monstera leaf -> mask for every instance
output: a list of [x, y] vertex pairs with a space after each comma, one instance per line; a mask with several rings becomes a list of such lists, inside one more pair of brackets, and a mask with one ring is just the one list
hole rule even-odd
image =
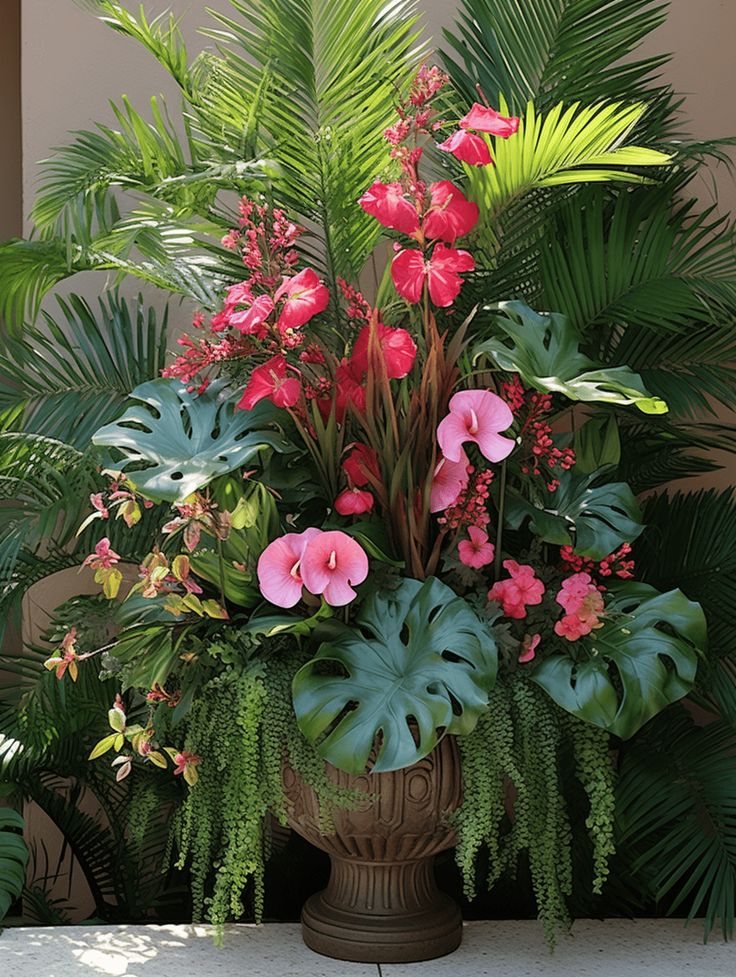
[[337, 768], [353, 773], [363, 773], [375, 746], [374, 772], [402, 769], [426, 756], [445, 733], [462, 734], [470, 732], [487, 703], [497, 670], [497, 648], [490, 632], [467, 603], [436, 578], [422, 582], [405, 578], [395, 591], [375, 593], [367, 599], [357, 617], [356, 628], [331, 624], [330, 638], [322, 644], [316, 656], [297, 673], [293, 682], [294, 706], [301, 731], [316, 744], [320, 754]]
[[278, 417], [278, 410], [267, 402], [261, 402], [251, 411], [235, 411], [233, 396], [226, 393], [223, 381], [215, 381], [202, 395], [191, 394], [178, 382], [157, 378], [139, 386], [129, 396], [140, 402], [126, 411], [118, 420], [99, 429], [93, 437], [93, 444], [119, 450], [126, 457], [113, 463], [116, 470], [123, 470], [142, 495], [154, 501], [178, 502], [205, 486], [214, 478], [247, 464], [264, 448], [269, 447], [282, 452], [290, 450], [290, 442], [273, 426]]
[[559, 545], [573, 545], [576, 553], [597, 560], [603, 559], [625, 542], [632, 542], [643, 530], [639, 506], [629, 486], [622, 482], [593, 486], [597, 473], [582, 477], [563, 471], [559, 476], [560, 486], [549, 497], [554, 508], [537, 507], [514, 491], [507, 494], [507, 522], [516, 530], [529, 517], [531, 530], [544, 541]]
[[620, 587], [614, 599], [608, 603], [604, 627], [577, 643], [588, 652], [576, 661], [569, 654], [556, 654], [541, 661], [531, 676], [558, 705], [581, 719], [626, 739], [666, 706], [688, 694], [695, 679], [698, 654], [706, 645], [706, 624], [701, 606], [689, 600], [677, 589], [663, 594], [646, 585], [628, 584]]
[[562, 394], [572, 401], [602, 402], [620, 405], [634, 405], [646, 414], [663, 414], [668, 410], [665, 402], [647, 392], [640, 376], [626, 367], [600, 368], [579, 350], [579, 336], [570, 321], [559, 313], [539, 314], [520, 301], [499, 303], [502, 314], [493, 318], [493, 324], [504, 335], [486, 340], [474, 349], [474, 357], [489, 354], [503, 371], [518, 373], [526, 385], [545, 392]]

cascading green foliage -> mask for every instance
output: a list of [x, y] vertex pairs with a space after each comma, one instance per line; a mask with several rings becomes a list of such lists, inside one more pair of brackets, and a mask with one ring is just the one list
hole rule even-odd
[[231, 638], [218, 644], [216, 650], [230, 664], [202, 690], [188, 718], [186, 749], [200, 756], [199, 778], [175, 820], [173, 834], [179, 853], [178, 867], [190, 863], [194, 919], [206, 918], [220, 930], [229, 918], [239, 919], [245, 911], [243, 892], [251, 886], [253, 915], [259, 921], [263, 912], [265, 865], [270, 851], [269, 814], [286, 824], [286, 803], [282, 782], [282, 769], [285, 758], [319, 796], [323, 831], [331, 830], [330, 807], [351, 805], [354, 795], [329, 784], [323, 761], [298, 730], [291, 707], [290, 686], [295, 664], [284, 648], [285, 639], [276, 639], [280, 658], [272, 657], [266, 670], [262, 663], [242, 665], [242, 642], [233, 631]]
[[570, 923], [566, 900], [572, 892], [572, 839], [570, 811], [562, 779], [561, 757], [568, 752], [573, 758], [575, 775], [587, 794], [590, 806], [586, 822], [593, 848], [593, 893], [600, 893], [608, 873], [608, 860], [613, 852], [614, 776], [608, 734], [569, 716], [526, 680], [499, 681], [491, 694], [489, 709], [469, 736], [459, 739], [463, 763], [464, 802], [454, 819], [460, 836], [455, 858], [463, 874], [466, 895], [472, 899], [476, 892], [476, 858], [484, 846], [489, 855], [488, 888], [492, 888], [503, 874], [515, 872], [520, 854], [527, 853], [538, 913], [550, 943], [554, 943], [557, 928]]

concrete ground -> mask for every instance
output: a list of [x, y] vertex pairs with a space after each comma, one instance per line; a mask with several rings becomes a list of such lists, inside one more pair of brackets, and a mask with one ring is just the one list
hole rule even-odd
[[571, 936], [561, 939], [555, 954], [549, 953], [539, 924], [527, 920], [466, 923], [463, 944], [455, 954], [432, 962], [407, 965], [367, 965], [343, 963], [318, 956], [304, 947], [296, 924], [236, 925], [228, 927], [223, 950], [214, 948], [208, 927], [180, 925], [156, 926], [84, 926], [57, 928], [8, 928], [0, 934], [0, 977], [257, 977], [688, 977], [736, 977], [736, 944], [725, 944], [717, 938], [704, 947], [698, 922], [686, 929], [680, 920], [577, 921]]

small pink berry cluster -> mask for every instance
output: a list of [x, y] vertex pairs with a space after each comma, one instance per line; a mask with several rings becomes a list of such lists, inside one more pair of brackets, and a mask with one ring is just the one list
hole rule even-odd
[[[448, 76], [437, 67], [422, 65], [412, 83], [407, 100], [398, 105], [396, 110], [400, 120], [384, 131], [385, 138], [392, 145], [391, 156], [399, 161], [412, 183], [416, 181], [416, 165], [422, 154], [422, 149], [416, 145], [419, 138], [437, 131], [442, 126], [442, 122], [436, 119], [437, 112], [428, 104], [449, 81]], [[410, 141], [414, 144], [410, 147], [406, 144]]]
[[580, 637], [590, 634], [592, 630], [602, 627], [603, 623], [600, 618], [604, 611], [604, 601], [599, 589], [588, 573], [576, 573], [563, 581], [562, 586], [555, 599], [565, 612], [561, 619], [555, 623], [555, 634], [570, 641], [577, 641]]
[[347, 282], [342, 278], [338, 278], [337, 282], [347, 306], [346, 311], [347, 318], [352, 321], [359, 322], [369, 322], [372, 314], [373, 310], [370, 304], [359, 290]]
[[452, 505], [445, 509], [443, 515], [438, 518], [438, 523], [450, 530], [473, 526], [483, 529], [489, 524], [490, 520], [487, 505], [490, 492], [490, 485], [494, 477], [494, 473], [490, 468], [476, 473], [474, 466], [468, 464], [467, 471], [470, 477], [466, 486]]
[[521, 565], [513, 560], [505, 560], [502, 565], [510, 574], [509, 578], [495, 582], [488, 594], [488, 601], [501, 603], [504, 615], [511, 618], [518, 619], [526, 618], [526, 607], [541, 604], [545, 589], [543, 582], [536, 577], [533, 567], [529, 565]]
[[[211, 381], [210, 371], [215, 370], [222, 362], [238, 359], [245, 359], [252, 355], [255, 349], [253, 342], [246, 337], [232, 334], [224, 336], [216, 342], [206, 338], [194, 338], [185, 335], [178, 338], [176, 343], [185, 350], [178, 355], [173, 363], [162, 371], [163, 378], [178, 379], [187, 386], [189, 392], [203, 393]], [[195, 317], [194, 328], [201, 328], [201, 317]]]
[[[528, 413], [520, 432], [520, 438], [529, 447], [527, 460], [521, 467], [522, 474], [536, 476], [552, 474], [557, 470], [568, 471], [573, 467], [576, 460], [574, 450], [568, 447], [558, 449], [552, 437], [552, 428], [545, 417], [553, 410], [552, 395], [535, 392], [529, 394], [516, 376], [511, 380], [504, 383], [502, 389], [504, 396], [514, 412], [519, 413], [526, 405]], [[559, 486], [559, 479], [552, 477], [546, 484], [548, 491], [555, 492]]]
[[621, 579], [633, 579], [636, 562], [632, 559], [627, 559], [632, 550], [630, 543], [624, 542], [620, 547], [602, 560], [597, 562], [576, 554], [571, 546], [561, 546], [560, 554], [562, 561], [578, 573], [583, 572], [596, 575], [605, 578], [615, 575]]
[[257, 203], [244, 195], [239, 202], [239, 228], [230, 230], [222, 239], [221, 244], [229, 250], [240, 251], [243, 263], [251, 273], [250, 284], [271, 291], [280, 284], [282, 274], [287, 273], [297, 264], [298, 256], [294, 248], [296, 241], [304, 233], [304, 229], [288, 219], [285, 213], [279, 208], [269, 209], [266, 205]]

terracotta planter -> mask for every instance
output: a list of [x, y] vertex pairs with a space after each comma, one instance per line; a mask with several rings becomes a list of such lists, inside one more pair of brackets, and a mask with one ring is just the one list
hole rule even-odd
[[317, 797], [287, 765], [284, 771], [284, 783], [289, 806], [290, 824], [299, 834], [331, 856], [331, 876], [326, 889], [308, 899], [301, 914], [304, 943], [315, 951], [334, 958], [358, 962], [395, 963], [428, 960], [454, 951], [461, 942], [462, 921], [458, 905], [436, 887], [433, 868], [434, 855], [454, 845], [455, 836], [445, 823], [445, 815], [459, 806], [462, 793], [460, 760], [454, 737], [446, 737], [427, 758], [404, 770], [377, 775], [351, 776], [328, 765], [328, 774], [335, 784], [378, 797], [368, 799], [360, 810], [335, 812], [335, 835], [320, 834]]

